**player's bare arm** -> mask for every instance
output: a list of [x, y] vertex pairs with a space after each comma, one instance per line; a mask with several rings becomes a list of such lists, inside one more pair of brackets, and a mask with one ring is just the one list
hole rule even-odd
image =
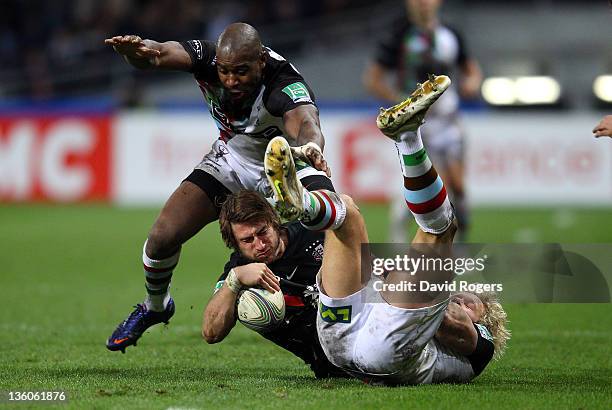
[[593, 132], [595, 137], [597, 138], [605, 136], [612, 137], [612, 115], [607, 115], [594, 127]]
[[327, 164], [322, 152], [325, 142], [324, 137], [321, 131], [318, 110], [314, 105], [301, 105], [283, 114], [283, 120], [285, 129], [289, 137], [293, 139], [302, 147], [297, 151], [294, 150], [294, 154], [307, 160], [315, 168], [326, 173], [330, 177], [331, 171]]
[[461, 96], [468, 99], [477, 97], [479, 93], [481, 82], [482, 84], [482, 72], [478, 63], [475, 59], [467, 59], [464, 64], [460, 66], [462, 74], [462, 79], [460, 83], [460, 90]]
[[464, 309], [458, 303], [450, 302], [448, 306], [443, 320], [435, 336], [440, 343], [448, 347], [462, 355], [470, 355], [475, 351], [478, 339], [478, 337], [472, 321]]
[[125, 35], [123, 36], [115, 36], [105, 40], [105, 44], [112, 45], [114, 50], [119, 54], [123, 56], [126, 61], [135, 67], [141, 69], [157, 68], [184, 71], [189, 71], [193, 65], [190, 56], [180, 44], [175, 41], [171, 41], [160, 43], [153, 40], [143, 39], [136, 35]]
[[[230, 332], [236, 322], [236, 316], [235, 307], [238, 293], [225, 283], [213, 296], [206, 307], [204, 314], [202, 328], [202, 335], [206, 342], [210, 344], [221, 342]], [[233, 268], [235, 277], [239, 285], [246, 287], [260, 287], [271, 292], [281, 291], [277, 277], [264, 263], [252, 263], [245, 265]]]
[[204, 312], [202, 327], [202, 336], [208, 344], [212, 344], [220, 342], [227, 336], [236, 323], [236, 318], [235, 307], [237, 295], [224, 284], [213, 296], [209, 302]]

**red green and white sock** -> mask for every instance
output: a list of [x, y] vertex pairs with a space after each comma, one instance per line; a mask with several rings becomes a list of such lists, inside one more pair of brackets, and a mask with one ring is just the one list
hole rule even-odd
[[160, 260], [156, 260], [149, 258], [146, 254], [146, 241], [143, 250], [143, 263], [146, 283], [145, 284], [147, 295], [144, 303], [147, 309], [154, 311], [164, 311], [170, 298], [169, 289], [174, 267], [178, 264], [180, 254], [180, 250], [170, 257]]
[[396, 145], [404, 179], [404, 196], [407, 204], [420, 228], [425, 232], [439, 234], [447, 230], [454, 218], [454, 212], [448, 197], [442, 180], [437, 173], [430, 160], [424, 148], [419, 129], [418, 131], [404, 133]]
[[305, 227], [310, 230], [320, 231], [329, 229], [334, 230], [339, 228], [345, 220], [346, 214], [346, 206], [340, 195], [335, 192], [327, 190], [321, 190], [309, 191], [304, 188], [303, 192], [304, 214], [300, 220]]

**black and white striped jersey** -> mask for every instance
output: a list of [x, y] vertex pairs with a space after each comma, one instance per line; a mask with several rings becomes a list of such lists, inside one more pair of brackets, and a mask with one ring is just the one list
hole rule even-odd
[[[425, 32], [417, 27], [403, 16], [396, 20], [378, 45], [374, 59], [380, 65], [396, 74], [398, 88], [407, 95], [415, 89], [417, 82], [422, 83], [427, 79], [427, 74], [444, 74], [456, 80], [459, 67], [463, 66], [469, 57], [464, 40], [457, 31], [444, 24], [438, 24], [432, 32]], [[459, 107], [459, 98], [456, 86], [451, 86], [429, 112], [428, 119], [438, 116], [455, 115]]]
[[262, 77], [260, 88], [252, 97], [239, 106], [231, 102], [227, 91], [219, 80], [216, 67], [216, 46], [214, 42], [199, 40], [192, 40], [181, 43], [192, 59], [192, 72], [201, 90], [208, 105], [210, 113], [215, 121], [220, 132], [220, 138], [226, 142], [239, 135], [267, 141], [276, 136], [286, 135], [283, 123], [283, 114], [300, 105], [307, 104], [315, 104], [314, 94], [302, 76], [295, 67], [281, 56], [269, 48], [265, 48], [268, 56]]
[[403, 17], [394, 22], [391, 29], [379, 44], [374, 60], [385, 68], [397, 71], [399, 86], [403, 91], [410, 92], [414, 89], [417, 82], [424, 82], [427, 78], [427, 73], [453, 75], [458, 65], [464, 64], [468, 57], [464, 41], [457, 31], [440, 23], [431, 33], [423, 31], [409, 22], [407, 18]]

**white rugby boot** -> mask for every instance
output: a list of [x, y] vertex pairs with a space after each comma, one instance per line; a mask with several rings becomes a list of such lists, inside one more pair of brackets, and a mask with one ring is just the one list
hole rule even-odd
[[301, 183], [297, 177], [296, 170], [290, 147], [285, 138], [279, 136], [270, 140], [266, 149], [264, 160], [264, 166], [266, 175], [272, 189], [275, 208], [283, 222], [298, 220], [303, 214], [304, 208], [304, 189]]
[[377, 126], [381, 132], [392, 139], [397, 141], [402, 133], [409, 131], [415, 131], [423, 124], [425, 114], [429, 108], [451, 84], [450, 77], [443, 75], [437, 76], [429, 73], [428, 80], [422, 84], [417, 84], [417, 88], [405, 101], [386, 109], [381, 107], [376, 120]]

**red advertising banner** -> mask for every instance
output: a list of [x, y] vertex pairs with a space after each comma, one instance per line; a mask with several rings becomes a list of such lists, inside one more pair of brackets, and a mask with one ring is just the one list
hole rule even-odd
[[387, 200], [391, 191], [400, 189], [402, 182], [400, 174], [400, 168], [393, 143], [379, 131], [375, 124], [374, 119], [348, 122], [339, 131], [340, 150], [340, 172], [335, 175], [340, 174], [340, 180], [343, 191], [349, 193], [359, 199], [368, 201], [383, 202]]
[[111, 153], [110, 118], [106, 116], [25, 116], [23, 117], [0, 117], [0, 202], [44, 201], [59, 202], [90, 201], [109, 200], [111, 189]]

